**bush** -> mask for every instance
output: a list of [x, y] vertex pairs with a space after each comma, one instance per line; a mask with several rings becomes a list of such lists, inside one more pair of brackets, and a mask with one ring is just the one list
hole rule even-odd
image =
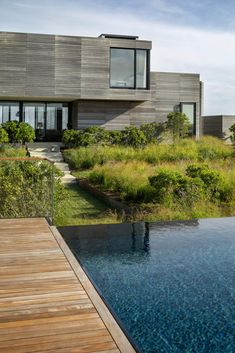
[[122, 131], [122, 142], [125, 146], [126, 145], [134, 147], [139, 147], [145, 145], [147, 142], [147, 140], [144, 133], [136, 127], [134, 126], [128, 126], [130, 127], [126, 127], [125, 130]]
[[70, 147], [75, 147], [79, 146], [79, 140], [81, 132], [81, 131], [71, 129], [73, 130], [66, 130], [63, 132], [62, 141], [66, 146], [72, 148]]
[[8, 143], [9, 141], [8, 134], [6, 130], [2, 128], [0, 128], [0, 144]]
[[26, 144], [24, 143], [32, 142], [35, 138], [35, 131], [32, 126], [31, 127], [28, 123], [22, 122], [20, 122], [17, 129], [16, 136], [15, 138], [17, 142], [21, 142], [21, 144]]
[[199, 178], [193, 179], [180, 173], [180, 172], [169, 169], [162, 169], [158, 171], [157, 175], [149, 177], [150, 185], [156, 189], [155, 199], [158, 203], [162, 203], [166, 204], [170, 207], [175, 201], [186, 202], [191, 204], [203, 197], [203, 185]]
[[95, 143], [97, 144], [102, 143], [109, 142], [109, 132], [103, 128], [99, 126], [92, 126], [85, 129], [84, 132], [89, 134], [91, 135], [94, 142]]
[[6, 131], [8, 135], [9, 141], [11, 143], [17, 142], [17, 131], [19, 124], [19, 122], [15, 121], [8, 121], [2, 124], [2, 128]]
[[223, 179], [219, 172], [208, 167], [208, 165], [204, 164], [205, 165], [200, 165], [192, 164], [194, 165], [189, 165], [186, 170], [186, 174], [192, 178], [200, 178], [202, 181], [204, 185], [204, 190], [207, 195], [209, 199], [217, 198], [221, 200], [228, 198], [228, 194], [227, 196], [228, 191]]
[[142, 124], [140, 127], [140, 131], [142, 131], [146, 137], [147, 143], [156, 143], [161, 141], [161, 136], [163, 132], [164, 132], [166, 128], [166, 124], [164, 123], [160, 123], [152, 122], [154, 123], [150, 123]]
[[9, 121], [2, 124], [2, 128], [7, 132], [9, 139], [10, 143], [19, 143], [24, 144], [27, 142], [32, 142], [35, 138], [35, 132], [33, 128], [28, 123], [15, 121]]

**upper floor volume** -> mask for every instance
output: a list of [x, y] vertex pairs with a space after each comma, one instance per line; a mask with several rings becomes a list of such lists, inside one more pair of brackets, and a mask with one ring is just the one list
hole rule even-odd
[[33, 97], [44, 97], [48, 99], [65, 98], [69, 100], [82, 99], [115, 99], [144, 101], [149, 99], [150, 79], [150, 58], [151, 42], [139, 40], [137, 36], [129, 36], [102, 34], [98, 38], [52, 35], [17, 33], [0, 32], [0, 48], [1, 52], [0, 59], [0, 97], [17, 97], [23, 99]]
[[200, 129], [200, 117], [202, 112], [203, 92], [199, 74], [184, 73], [150, 72], [151, 41], [141, 40], [136, 36], [109, 34], [102, 34], [98, 37], [87, 37], [22, 33], [0, 32], [0, 124], [5, 121], [14, 120], [25, 121], [35, 128], [38, 139], [56, 140], [66, 128], [82, 129], [92, 125], [99, 125], [109, 129], [121, 129], [132, 124], [139, 126], [144, 123], [159, 122], [166, 120], [167, 114], [173, 111], [183, 111], [190, 119], [192, 133], [199, 135]]

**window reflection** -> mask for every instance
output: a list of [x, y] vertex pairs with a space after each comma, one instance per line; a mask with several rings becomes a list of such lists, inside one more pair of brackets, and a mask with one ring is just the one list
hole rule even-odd
[[12, 120], [19, 121], [19, 103], [13, 102], [0, 102], [0, 124], [9, 121], [14, 121]]
[[110, 48], [110, 88], [132, 88], [147, 89], [147, 77], [149, 69], [148, 65], [147, 54], [147, 50], [143, 49], [132, 49]]
[[147, 54], [146, 50], [136, 50], [136, 87], [139, 88], [146, 88], [147, 74]]
[[112, 48], [111, 51], [111, 87], [115, 87], [134, 88], [134, 50], [130, 49], [116, 49]]
[[190, 133], [193, 134], [195, 133], [195, 104], [193, 103], [181, 103], [181, 109], [182, 113], [183, 113], [188, 117], [190, 124]]

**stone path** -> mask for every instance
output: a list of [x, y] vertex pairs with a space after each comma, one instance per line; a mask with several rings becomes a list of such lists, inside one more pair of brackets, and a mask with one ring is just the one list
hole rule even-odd
[[72, 175], [70, 170], [68, 164], [64, 162], [63, 157], [60, 151], [60, 146], [63, 144], [59, 143], [49, 143], [37, 142], [39, 143], [34, 143], [29, 145], [29, 150], [32, 157], [46, 158], [51, 161], [54, 162], [56, 167], [61, 170], [64, 174], [64, 175], [61, 179], [62, 183], [65, 184], [75, 183], [76, 182], [76, 178]]

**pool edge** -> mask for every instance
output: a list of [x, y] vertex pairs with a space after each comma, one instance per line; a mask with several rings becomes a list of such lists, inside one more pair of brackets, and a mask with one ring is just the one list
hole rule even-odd
[[50, 229], [54, 238], [63, 252], [66, 258], [90, 299], [100, 316], [104, 324], [115, 342], [121, 353], [138, 353], [138, 350], [133, 345], [130, 341], [110, 310], [105, 303], [97, 290], [72, 252], [64, 240], [62, 236], [58, 230], [55, 226], [50, 226]]

